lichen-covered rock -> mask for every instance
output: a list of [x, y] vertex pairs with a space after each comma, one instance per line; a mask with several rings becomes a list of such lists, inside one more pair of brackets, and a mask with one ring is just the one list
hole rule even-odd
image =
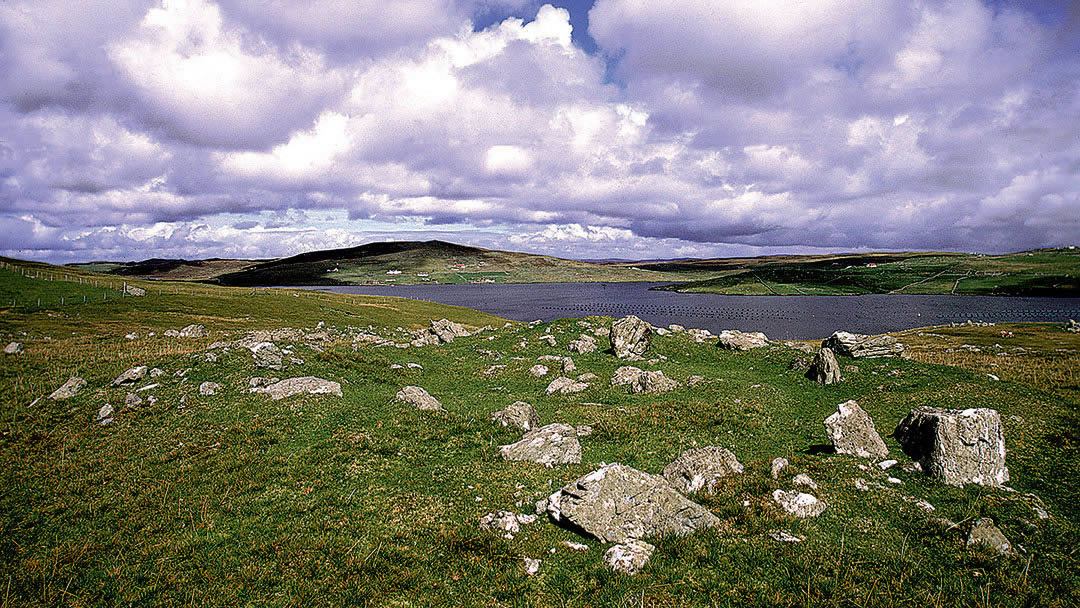
[[545, 375], [549, 372], [549, 368], [543, 365], [537, 364], [529, 369], [529, 373], [535, 377], [541, 377]]
[[920, 463], [924, 471], [930, 476], [951, 485], [963, 485], [969, 483], [992, 486], [1002, 486], [1010, 479], [1006, 463], [1006, 449], [999, 414], [995, 410], [984, 408], [957, 410], [922, 407], [913, 410], [900, 422], [894, 433], [905, 453]]
[[210, 396], [215, 395], [221, 388], [221, 384], [209, 381], [201, 383], [199, 387], [199, 391], [200, 395], [206, 396]]
[[11, 342], [5, 346], [4, 351], [7, 354], [21, 354], [23, 351], [23, 347], [21, 343], [17, 342]]
[[644, 371], [638, 377], [636, 382], [629, 384], [628, 393], [644, 393], [648, 394], [665, 392], [677, 389], [680, 385], [676, 380], [666, 377], [661, 370], [655, 371]]
[[207, 336], [207, 330], [202, 324], [192, 324], [185, 327], [179, 331], [178, 337], [187, 338], [201, 338]]
[[127, 370], [120, 375], [113, 381], [113, 385], [117, 386], [127, 384], [131, 384], [145, 377], [148, 370], [148, 366], [137, 366]]
[[558, 377], [551, 382], [546, 389], [546, 394], [551, 394], [557, 392], [561, 394], [570, 394], [584, 391], [590, 387], [587, 383], [578, 381], [565, 377]]
[[107, 425], [113, 422], [113, 407], [107, 403], [100, 407], [95, 417], [95, 421], [102, 426]]
[[648, 349], [651, 339], [651, 327], [648, 323], [633, 315], [613, 321], [610, 334], [611, 345], [617, 358], [638, 358]]
[[84, 388], [87, 383], [84, 379], [77, 377], [71, 377], [62, 385], [49, 395], [49, 399], [54, 400], [63, 400], [74, 396]]
[[278, 370], [282, 369], [283, 352], [273, 342], [256, 342], [247, 348], [252, 352], [256, 367], [268, 368]]
[[540, 424], [540, 418], [534, 407], [529, 403], [518, 401], [506, 407], [505, 409], [494, 412], [492, 416], [492, 422], [507, 427], [519, 428], [524, 431], [528, 431], [538, 427]]
[[568, 351], [584, 354], [593, 352], [597, 350], [598, 346], [596, 339], [592, 336], [587, 334], [581, 334], [579, 338], [568, 343]]
[[805, 518], [816, 517], [823, 513], [826, 508], [825, 504], [813, 495], [796, 491], [785, 491], [777, 489], [773, 492], [772, 499], [787, 512], [799, 518]]
[[901, 356], [904, 346], [893, 337], [888, 335], [873, 336], [837, 331], [823, 341], [821, 345], [824, 348], [830, 348], [835, 354], [855, 358], [867, 358]]
[[713, 446], [691, 449], [684, 452], [664, 468], [663, 477], [677, 489], [684, 493], [692, 493], [701, 491], [713, 495], [716, 487], [723, 478], [744, 472], [743, 467], [734, 454], [725, 448]]
[[841, 370], [833, 352], [830, 348], [821, 348], [814, 358], [807, 372], [807, 377], [823, 385], [829, 385], [840, 382], [842, 379]]
[[433, 397], [423, 388], [416, 386], [407, 386], [398, 391], [396, 398], [401, 401], [411, 404], [421, 410], [436, 411], [446, 411], [440, 402]]
[[563, 374], [568, 374], [573, 372], [576, 370], [576, 366], [572, 358], [567, 356], [566, 357], [554, 355], [544, 355], [537, 358], [539, 361], [556, 363], [561, 367]]
[[683, 496], [663, 477], [646, 473], [625, 465], [615, 463], [606, 465], [568, 484], [549, 498], [547, 510], [553, 521], [566, 521], [604, 542], [624, 543], [628, 540], [652, 536], [685, 535], [721, 523], [715, 515]]
[[780, 457], [772, 459], [770, 467], [771, 474], [774, 479], [778, 478], [780, 473], [788, 466], [789, 462], [786, 458]]
[[620, 366], [614, 373], [611, 382], [611, 386], [619, 386], [637, 383], [643, 371], [635, 366]]
[[743, 332], [736, 330], [722, 330], [718, 336], [718, 341], [717, 346], [723, 349], [744, 351], [764, 347], [768, 345], [768, 340], [765, 334], [761, 332]]
[[341, 398], [342, 392], [339, 383], [311, 376], [290, 378], [265, 386], [253, 388], [252, 392], [267, 394], [274, 400], [278, 400], [302, 393], [315, 394], [332, 394]]
[[501, 446], [500, 453], [504, 460], [513, 461], [531, 461], [551, 467], [556, 465], [581, 462], [581, 447], [577, 437], [576, 429], [570, 425], [555, 423], [535, 429], [524, 434], [521, 440], [512, 444]]
[[449, 343], [457, 338], [470, 336], [470, 333], [460, 324], [444, 319], [431, 322], [431, 330], [441, 343]]
[[712, 333], [706, 329], [693, 328], [686, 330], [687, 335], [694, 343], [703, 343], [707, 342], [714, 337]]
[[853, 399], [837, 405], [837, 411], [824, 420], [824, 424], [826, 432], [837, 453], [853, 455], [864, 458], [883, 458], [888, 456], [888, 449], [875, 427], [873, 420]]
[[970, 531], [966, 544], [969, 549], [979, 546], [987, 548], [994, 553], [1001, 556], [1008, 556], [1016, 553], [1010, 542], [994, 524], [992, 519], [984, 517], [979, 519]]
[[655, 549], [653, 545], [638, 539], [628, 539], [626, 542], [614, 545], [605, 552], [603, 558], [605, 564], [614, 571], [628, 575], [634, 575], [644, 567], [648, 562]]
[[534, 523], [537, 519], [536, 515], [519, 514], [508, 511], [499, 511], [489, 513], [479, 519], [480, 528], [507, 539], [513, 539], [515, 535], [521, 531], [521, 526]]

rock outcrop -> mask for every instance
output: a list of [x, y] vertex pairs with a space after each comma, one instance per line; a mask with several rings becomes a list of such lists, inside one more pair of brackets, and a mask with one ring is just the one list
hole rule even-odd
[[704, 492], [713, 495], [716, 487], [723, 478], [744, 472], [743, 467], [734, 454], [725, 448], [713, 446], [691, 449], [684, 452], [663, 469], [663, 477], [682, 493]]
[[893, 337], [888, 335], [873, 336], [837, 331], [821, 343], [822, 348], [828, 348], [838, 355], [855, 358], [867, 358], [901, 356], [905, 347]]
[[665, 376], [662, 371], [644, 371], [634, 366], [622, 366], [614, 372], [611, 383], [612, 386], [628, 386], [628, 393], [658, 393], [673, 390], [680, 386], [678, 382]]
[[565, 521], [604, 542], [624, 543], [629, 540], [653, 536], [684, 535], [720, 524], [719, 519], [709, 511], [684, 497], [661, 476], [649, 474], [625, 465], [615, 463], [606, 465], [568, 484], [549, 498], [547, 508], [552, 519], [558, 522]]
[[963, 485], [969, 483], [991, 486], [1002, 486], [1010, 479], [1005, 461], [1006, 450], [999, 413], [986, 407], [960, 410], [923, 407], [912, 410], [900, 423], [894, 432], [905, 453], [920, 463], [924, 471], [930, 476], [951, 485]]
[[888, 449], [877, 430], [871, 417], [853, 399], [837, 405], [837, 411], [824, 420], [825, 431], [837, 453], [854, 455], [863, 458], [883, 458], [888, 456]]
[[1014, 555], [1015, 551], [1011, 543], [995, 525], [992, 519], [985, 517], [979, 519], [970, 531], [966, 544], [966, 548], [983, 547], [1000, 556], [1007, 556]]
[[204, 325], [198, 324], [190, 324], [179, 331], [178, 337], [185, 338], [201, 338], [207, 336], [207, 331]]
[[457, 338], [470, 336], [470, 333], [461, 324], [447, 320], [446, 318], [431, 322], [431, 331], [436, 335], [440, 342], [449, 343]]
[[535, 429], [524, 434], [521, 440], [516, 443], [500, 446], [500, 454], [505, 461], [526, 461], [538, 463], [550, 467], [557, 465], [581, 462], [581, 447], [577, 437], [577, 430], [570, 425], [555, 423]]
[[405, 386], [396, 393], [396, 399], [415, 406], [420, 410], [431, 411], [446, 411], [442, 404], [421, 387], [415, 386]]
[[722, 330], [718, 336], [718, 341], [717, 346], [723, 349], [743, 351], [764, 347], [768, 345], [768, 340], [765, 334], [761, 332], [743, 332], [736, 330]]
[[648, 323], [633, 315], [630, 315], [612, 322], [610, 336], [611, 346], [616, 356], [623, 359], [633, 359], [640, 358], [650, 345], [651, 337], [651, 327]]
[[813, 495], [796, 491], [785, 491], [778, 489], [773, 492], [772, 497], [775, 502], [788, 513], [799, 518], [805, 518], [816, 517], [822, 514], [826, 508], [825, 504]]
[[492, 416], [492, 422], [505, 427], [511, 427], [520, 429], [524, 431], [529, 431], [540, 426], [540, 418], [534, 407], [529, 403], [518, 401], [506, 407], [505, 409], [494, 412]]
[[820, 384], [825, 385], [829, 385], [840, 382], [842, 379], [841, 370], [833, 352], [830, 348], [824, 347], [819, 350], [809, 368], [806, 375]]
[[332, 394], [339, 397], [343, 395], [339, 383], [312, 376], [290, 378], [267, 385], [251, 389], [252, 392], [267, 394], [274, 400], [278, 400], [302, 393], [313, 394]]

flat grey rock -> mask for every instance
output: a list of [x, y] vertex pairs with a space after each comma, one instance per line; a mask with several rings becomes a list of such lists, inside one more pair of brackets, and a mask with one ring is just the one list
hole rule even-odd
[[664, 468], [663, 477], [682, 493], [704, 492], [710, 494], [715, 493], [715, 488], [723, 478], [742, 473], [743, 467], [734, 454], [727, 449], [715, 446], [691, 449], [684, 452]]
[[269, 385], [255, 388], [251, 391], [269, 395], [273, 400], [278, 400], [302, 393], [313, 394], [330, 394], [341, 397], [342, 393], [339, 383], [311, 376], [290, 378]]
[[400, 390], [396, 395], [397, 399], [415, 406], [420, 410], [431, 411], [446, 411], [440, 402], [429, 394], [425, 389], [417, 386], [406, 386]]
[[71, 377], [62, 385], [49, 395], [49, 399], [54, 400], [63, 400], [74, 396], [80, 392], [88, 383], [83, 379], [78, 377]]
[[500, 454], [505, 461], [526, 461], [538, 463], [550, 467], [557, 465], [581, 462], [581, 447], [577, 437], [577, 430], [570, 425], [554, 423], [526, 432], [518, 442], [500, 447]]
[[216, 394], [222, 388], [220, 384], [215, 382], [202, 382], [199, 387], [199, 391], [200, 395], [207, 396], [211, 396]]
[[827, 505], [811, 494], [799, 492], [798, 490], [788, 491], [778, 489], [773, 492], [772, 498], [775, 502], [788, 513], [799, 518], [808, 518], [820, 516], [825, 510]]
[[603, 554], [603, 559], [606, 566], [616, 572], [628, 575], [633, 575], [640, 571], [648, 562], [655, 549], [653, 545], [638, 539], [630, 539], [622, 543], [614, 545]]
[[998, 555], [1003, 556], [1015, 555], [1015, 551], [1011, 543], [995, 525], [992, 519], [984, 517], [977, 520], [970, 532], [965, 546], [970, 549], [979, 546], [987, 548]]
[[904, 346], [893, 337], [887, 335], [871, 336], [838, 331], [822, 341], [822, 348], [829, 348], [837, 355], [856, 358], [870, 358], [900, 356], [903, 352]]
[[207, 329], [202, 324], [192, 324], [185, 327], [178, 332], [178, 337], [187, 338], [201, 338], [207, 336]]
[[837, 453], [854, 455], [863, 458], [883, 458], [888, 456], [888, 449], [876, 429], [873, 421], [867, 413], [852, 399], [837, 406], [837, 411], [824, 420], [824, 424], [827, 434]]
[[136, 382], [146, 376], [148, 370], [148, 366], [138, 366], [129, 369], [124, 372], [115, 379], [112, 384], [117, 386]]
[[578, 381], [565, 377], [558, 377], [551, 382], [545, 390], [547, 394], [557, 393], [564, 394], [569, 394], [581, 392], [586, 390], [590, 387], [587, 383]]
[[744, 351], [764, 347], [768, 345], [768, 340], [765, 334], [761, 332], [743, 332], [736, 330], [722, 330], [718, 336], [717, 346], [722, 349]]
[[506, 407], [505, 409], [494, 412], [492, 416], [492, 422], [505, 427], [511, 427], [520, 429], [524, 431], [529, 431], [540, 426], [540, 418], [534, 407], [529, 403], [518, 401]]

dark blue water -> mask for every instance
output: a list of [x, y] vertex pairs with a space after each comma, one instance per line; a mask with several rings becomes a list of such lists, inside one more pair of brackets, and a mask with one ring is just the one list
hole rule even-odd
[[826, 337], [837, 330], [874, 334], [967, 320], [995, 322], [1022, 321], [1064, 322], [1070, 318], [1080, 319], [1080, 298], [1007, 297], [930, 295], [798, 296], [737, 296], [649, 291], [651, 287], [662, 283], [551, 283], [547, 284], [503, 284], [427, 285], [384, 287], [320, 287], [316, 288], [340, 293], [395, 296], [467, 307], [515, 320], [525, 321], [601, 315], [622, 316], [634, 314], [656, 325], [665, 326], [672, 323], [718, 331], [728, 329], [764, 332], [773, 339], [817, 339]]

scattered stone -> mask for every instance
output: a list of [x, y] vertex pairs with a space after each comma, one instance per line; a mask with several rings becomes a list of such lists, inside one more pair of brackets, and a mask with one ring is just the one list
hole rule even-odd
[[889, 459], [891, 460], [883, 460], [876, 465], [882, 470], [887, 470], [892, 467], [899, 463], [898, 461]]
[[771, 474], [774, 479], [778, 478], [780, 473], [788, 466], [789, 462], [786, 458], [780, 457], [776, 457], [771, 462]]
[[462, 325], [448, 320], [446, 318], [431, 322], [431, 330], [439, 340], [444, 343], [449, 343], [457, 338], [470, 336], [470, 334]]
[[123, 292], [129, 296], [141, 297], [146, 295], [145, 289], [137, 287], [133, 285], [125, 284]]
[[788, 364], [788, 370], [796, 371], [805, 373], [809, 371], [814, 361], [814, 358], [802, 355], [797, 355]]
[[164, 331], [163, 335], [167, 337], [180, 337], [180, 332], [177, 330], [173, 329], [169, 329]]
[[49, 399], [54, 400], [63, 400], [74, 396], [84, 388], [87, 384], [85, 380], [79, 377], [71, 377], [61, 386], [49, 395]]
[[396, 398], [401, 401], [411, 404], [421, 410], [446, 411], [439, 401], [434, 398], [423, 388], [416, 386], [407, 386], [398, 391]]
[[526, 574], [530, 576], [537, 574], [542, 560], [527, 557], [523, 557], [523, 564]]
[[587, 551], [589, 547], [582, 543], [574, 542], [576, 541], [564, 540], [561, 544], [571, 550], [576, 551]]
[[580, 374], [577, 378], [578, 381], [585, 381], [597, 379], [599, 377], [595, 374], [590, 372], [591, 373], [586, 373]]
[[903, 499], [904, 501], [915, 505], [927, 512], [932, 512], [936, 511], [935, 507], [931, 504], [928, 501], [911, 496], [904, 496]]
[[718, 525], [721, 521], [709, 511], [685, 498], [661, 476], [649, 474], [618, 463], [604, 466], [568, 484], [549, 498], [548, 513], [555, 522], [565, 520], [604, 542], [624, 542], [630, 539], [649, 536], [684, 535], [704, 528]]
[[697, 375], [691, 375], [687, 380], [687, 386], [694, 386], [701, 383], [705, 381], [704, 377]]
[[518, 401], [506, 407], [505, 409], [494, 412], [492, 416], [492, 422], [499, 424], [505, 427], [512, 427], [527, 431], [537, 428], [540, 424], [540, 418], [534, 407], [529, 403]]
[[651, 335], [651, 327], [648, 323], [633, 315], [630, 315], [612, 322], [610, 337], [611, 345], [617, 357], [622, 359], [633, 358], [639, 358], [649, 348]]
[[278, 400], [301, 393], [316, 394], [332, 394], [341, 398], [342, 392], [339, 383], [311, 376], [290, 378], [262, 387], [255, 388], [252, 392], [265, 393], [273, 399]]
[[526, 461], [535, 462], [550, 467], [556, 465], [581, 462], [581, 448], [575, 427], [564, 424], [554, 423], [526, 432], [520, 441], [500, 447], [500, 453], [504, 460], [513, 461]]
[[128, 408], [137, 407], [143, 404], [143, 400], [141, 397], [134, 393], [127, 393], [125, 400], [125, 407]]
[[153, 378], [158, 377], [165, 374], [165, 372], [159, 368], [154, 368], [150, 369], [148, 373], [149, 377]]
[[897, 485], [901, 485], [904, 483], [899, 478], [888, 476], [890, 477], [886, 477], [886, 481], [891, 484]]
[[655, 549], [653, 545], [639, 539], [632, 538], [611, 547], [605, 552], [603, 558], [606, 565], [614, 571], [628, 575], [633, 575], [640, 571], [648, 562]]
[[693, 342], [698, 343], [705, 343], [714, 336], [709, 330], [693, 328], [685, 331]]
[[655, 371], [646, 371], [641, 373], [638, 377], [637, 381], [629, 385], [628, 393], [643, 393], [650, 394], [670, 391], [680, 387], [679, 383], [675, 380], [666, 377], [661, 370]]
[[811, 479], [808, 475], [804, 473], [800, 473], [795, 476], [792, 480], [792, 484], [799, 486], [805, 486], [815, 490], [818, 489], [818, 484]]
[[710, 495], [715, 493], [715, 489], [723, 478], [742, 473], [744, 469], [732, 452], [724, 448], [713, 446], [691, 449], [684, 452], [664, 468], [663, 477], [680, 492], [691, 493], [702, 491]]
[[767, 535], [774, 540], [781, 542], [787, 542], [796, 543], [801, 542], [805, 539], [793, 535], [786, 531], [778, 531], [776, 532], [769, 532]]
[[421, 370], [423, 369], [422, 365], [417, 363], [411, 362], [407, 362], [405, 365], [406, 368], [411, 369], [417, 369]]
[[214, 395], [221, 389], [221, 385], [217, 383], [213, 382], [202, 382], [199, 387], [199, 391], [200, 395], [206, 396], [210, 396]]
[[638, 382], [638, 380], [643, 372], [639, 368], [632, 366], [621, 366], [614, 372], [611, 383], [611, 386], [631, 385]]
[[571, 357], [565, 357], [554, 355], [544, 355], [537, 358], [539, 361], [550, 362], [557, 362], [561, 367], [563, 373], [568, 374], [574, 372], [576, 369], [576, 365]]
[[390, 369], [404, 369], [404, 366], [400, 364], [396, 364], [396, 363], [390, 365]]
[[918, 473], [923, 471], [922, 465], [917, 461], [913, 461], [902, 466], [902, 470], [908, 473]]
[[207, 330], [203, 325], [197, 324], [192, 324], [185, 327], [178, 332], [178, 337], [185, 338], [201, 338], [207, 336]]
[[835, 354], [855, 358], [868, 358], [900, 356], [904, 350], [904, 346], [893, 337], [888, 335], [873, 336], [837, 331], [821, 343], [822, 348], [830, 348]]
[[580, 425], [575, 427], [575, 430], [578, 437], [585, 437], [590, 436], [593, 432], [593, 428], [588, 425]]
[[207, 352], [209, 353], [205, 353], [205, 357], [204, 357], [206, 362], [214, 363], [218, 361], [218, 357], [216, 353], [212, 352]]
[[129, 369], [124, 372], [113, 381], [113, 385], [119, 386], [125, 384], [131, 384], [140, 380], [145, 376], [148, 370], [147, 366], [138, 366]]
[[1076, 333], [1080, 332], [1080, 322], [1073, 319], [1070, 319], [1065, 325], [1064, 329], [1069, 332]]
[[138, 338], [138, 334], [136, 332], [132, 332], [125, 335], [125, 339], [130, 340], [134, 340]]
[[537, 519], [536, 515], [518, 514], [507, 511], [492, 512], [480, 518], [479, 523], [481, 529], [489, 531], [497, 535], [507, 539], [513, 539], [516, 534], [520, 533], [521, 529], [521, 525], [526, 525], [534, 523]]
[[251, 389], [255, 389], [263, 387], [268, 386], [275, 383], [280, 381], [280, 379], [275, 377], [271, 378], [257, 377], [253, 377], [249, 379], [249, 386]]
[[17, 342], [11, 342], [5, 346], [4, 351], [7, 354], [21, 354], [23, 351], [23, 347], [21, 343]]
[[529, 373], [535, 377], [541, 377], [547, 374], [550, 369], [546, 366], [538, 364], [529, 369]]
[[821, 348], [816, 355], [807, 372], [806, 376], [820, 384], [825, 385], [830, 385], [835, 383], [839, 383], [842, 379], [840, 367], [831, 348]]
[[585, 354], [597, 351], [598, 345], [596, 340], [593, 336], [586, 334], [581, 334], [579, 338], [568, 343], [568, 351]]
[[538, 338], [539, 340], [547, 343], [551, 347], [557, 347], [557, 342], [555, 336], [548, 334], [543, 334]]
[[718, 336], [718, 347], [728, 350], [748, 351], [752, 349], [764, 347], [768, 345], [768, 340], [765, 334], [761, 332], [743, 332], [736, 330], [722, 330]]
[[853, 400], [838, 404], [837, 411], [824, 421], [826, 432], [837, 453], [842, 454], [849, 454], [864, 458], [882, 458], [888, 456], [888, 449], [878, 433], [870, 416]]
[[99, 409], [96, 415], [95, 421], [102, 426], [110, 424], [113, 420], [113, 408], [110, 404], [106, 403]]
[[136, 392], [142, 392], [152, 390], [160, 386], [159, 382], [143, 386], [136, 389], [135, 388]]
[[894, 433], [906, 454], [919, 462], [928, 475], [951, 485], [963, 485], [967, 483], [1002, 487], [1009, 479], [1009, 473], [1005, 463], [1006, 451], [999, 413], [987, 408], [956, 410], [922, 407], [913, 410], [900, 422]]
[[255, 361], [255, 366], [277, 370], [282, 369], [283, 351], [271, 342], [257, 342], [249, 347]]
[[557, 392], [563, 394], [569, 394], [581, 392], [590, 388], [587, 383], [576, 381], [570, 378], [564, 377], [558, 377], [550, 383], [546, 389], [546, 394], [551, 394]]
[[1007, 556], [1014, 555], [1015, 551], [1011, 544], [1001, 531], [994, 524], [992, 519], [984, 517], [976, 521], [969, 534], [966, 545], [970, 549], [976, 546], [985, 547], [1000, 556]]
[[667, 328], [670, 332], [675, 333], [679, 333], [685, 331], [685, 327], [681, 325], [677, 324], [670, 324]]
[[772, 499], [786, 511], [796, 517], [801, 518], [817, 517], [826, 509], [826, 505], [821, 501], [812, 495], [795, 491], [785, 491], [778, 489], [773, 492]]
[[665, 336], [671, 333], [670, 331], [664, 328], [656, 327], [658, 328], [654, 328], [655, 333], [660, 336]]

